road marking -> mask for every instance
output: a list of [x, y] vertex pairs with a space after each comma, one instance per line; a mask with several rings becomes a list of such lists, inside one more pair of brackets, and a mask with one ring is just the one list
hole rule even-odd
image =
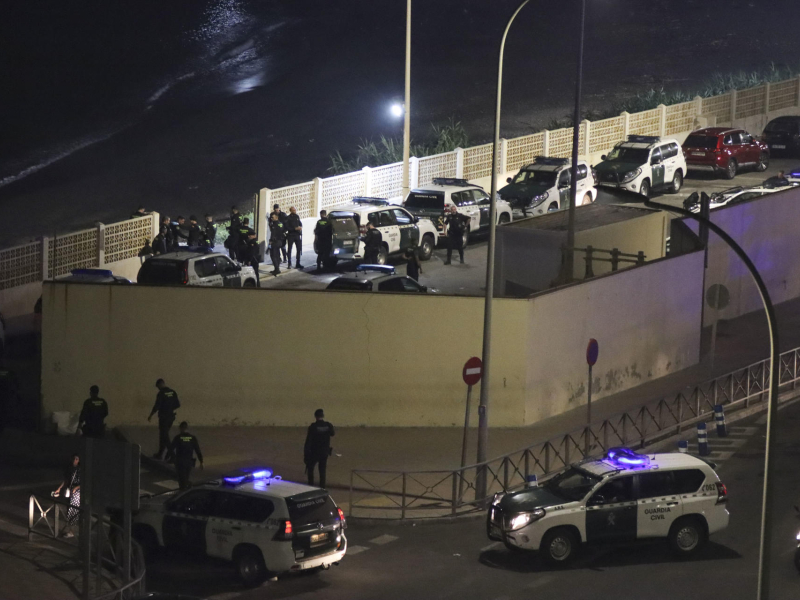
[[535, 580], [525, 587], [529, 589], [539, 587], [547, 584], [552, 580], [552, 576], [546, 575]]
[[170, 490], [175, 490], [179, 488], [179, 484], [173, 480], [163, 480], [165, 481], [154, 482], [154, 485], [158, 485], [158, 486], [166, 488]]
[[346, 555], [351, 556], [356, 555], [369, 549], [369, 548], [363, 546], [355, 545], [348, 545]]
[[740, 435], [749, 436], [754, 434], [758, 431], [759, 427], [744, 427], [737, 426], [735, 427], [729, 427], [728, 429], [729, 435]]
[[386, 534], [370, 540], [369, 539], [369, 543], [377, 545], [384, 545], [394, 541], [398, 539], [398, 537], [392, 535]]
[[482, 553], [494, 549], [500, 546], [500, 542], [494, 542], [480, 549], [481, 554]]

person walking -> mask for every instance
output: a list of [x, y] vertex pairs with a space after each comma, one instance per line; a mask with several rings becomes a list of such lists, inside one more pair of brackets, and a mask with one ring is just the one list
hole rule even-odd
[[309, 485], [314, 485], [314, 469], [318, 464], [320, 481], [320, 487], [326, 487], [326, 471], [328, 458], [332, 452], [329, 439], [335, 435], [335, 430], [332, 424], [324, 420], [324, 412], [321, 408], [314, 411], [315, 421], [309, 426], [304, 446], [304, 457]]
[[302, 269], [300, 262], [300, 258], [302, 253], [302, 221], [297, 213], [296, 208], [292, 206], [286, 221], [287, 247], [287, 254], [288, 268], [291, 268], [292, 256], [292, 247], [294, 246], [296, 250], [296, 263], [295, 268]]
[[372, 221], [369, 221], [366, 234], [363, 238], [361, 238], [365, 245], [364, 260], [364, 264], [378, 264], [379, 256], [382, 245], [382, 233], [377, 229]]
[[205, 217], [206, 221], [204, 228], [204, 233], [202, 245], [206, 248], [212, 250], [214, 249], [217, 230], [217, 226], [213, 221], [212, 215], [206, 213]]
[[[285, 226], [289, 217], [284, 212], [280, 210], [279, 204], [274, 204], [272, 213], [270, 215], [270, 220], [272, 214], [278, 214], [278, 220]], [[284, 242], [281, 250], [282, 258], [285, 263], [287, 259], [286, 238], [284, 238]]]
[[[71, 466], [65, 472], [64, 479], [57, 489], [50, 494], [54, 497], [62, 496], [69, 499], [69, 506], [67, 510], [67, 525], [64, 529], [63, 538], [73, 538], [74, 534], [70, 530], [78, 521], [80, 513], [80, 458], [78, 454], [73, 454]], [[57, 536], [62, 532], [56, 532]]]
[[242, 218], [237, 207], [235, 205], [231, 207], [230, 222], [228, 229], [229, 236], [225, 241], [224, 245], [229, 251], [230, 258], [235, 259], [237, 258], [237, 254], [239, 242], [239, 233], [242, 223]]
[[280, 221], [279, 216], [277, 212], [273, 212], [269, 221], [270, 237], [269, 243], [270, 245], [270, 256], [273, 266], [272, 274], [276, 276], [280, 273], [281, 255], [286, 239], [286, 227], [284, 223]]
[[157, 379], [156, 386], [159, 390], [153, 407], [147, 421], [149, 422], [154, 414], [158, 413], [159, 431], [159, 445], [158, 450], [152, 457], [160, 460], [164, 452], [168, 449], [170, 444], [169, 431], [176, 417], [175, 411], [180, 407], [180, 403], [177, 393], [165, 385], [164, 379]]
[[463, 235], [466, 230], [468, 217], [457, 212], [457, 207], [454, 205], [450, 205], [450, 212], [445, 219], [445, 227], [447, 230], [447, 237], [448, 241], [447, 254], [445, 265], [451, 264], [452, 252], [454, 248], [458, 250], [460, 262], [464, 264]]
[[179, 485], [179, 489], [184, 490], [190, 487], [190, 474], [195, 462], [194, 454], [196, 454], [201, 470], [203, 469], [203, 457], [196, 436], [188, 432], [188, 422], [182, 421], [179, 426], [180, 433], [174, 437], [167, 451], [166, 460], [175, 459], [176, 470]]
[[419, 283], [419, 275], [422, 271], [421, 263], [419, 258], [417, 246], [409, 246], [405, 251], [403, 255], [407, 262], [407, 275]]
[[190, 223], [187, 241], [188, 246], [194, 247], [198, 247], [201, 245], [203, 238], [203, 231], [198, 224], [197, 219], [195, 215], [190, 215]]
[[320, 218], [317, 222], [314, 231], [314, 247], [317, 254], [317, 270], [321, 270], [324, 265], [325, 261], [329, 258], [332, 247], [332, 226], [330, 222], [327, 218], [327, 210], [320, 210]]
[[158, 255], [167, 253], [168, 249], [167, 236], [167, 228], [162, 225], [158, 233], [153, 240], [152, 245], [153, 254]]
[[247, 264], [253, 268], [256, 278], [256, 287], [260, 287], [259, 257], [260, 251], [259, 244], [256, 238], [255, 232], [251, 232], [248, 236], [247, 249]]
[[82, 433], [83, 437], [89, 437], [99, 439], [104, 437], [105, 426], [104, 421], [108, 414], [108, 406], [106, 401], [99, 397], [99, 387], [93, 384], [90, 388], [90, 397], [84, 401], [82, 409], [79, 418], [78, 426]]

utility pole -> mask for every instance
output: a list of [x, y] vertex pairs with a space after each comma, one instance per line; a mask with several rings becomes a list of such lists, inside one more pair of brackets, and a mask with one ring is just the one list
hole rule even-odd
[[403, 164], [402, 177], [402, 195], [403, 201], [408, 196], [410, 189], [409, 162], [410, 162], [410, 110], [411, 106], [410, 101], [411, 40], [411, 4], [412, 0], [407, 0], [406, 31], [405, 85], [404, 110]]

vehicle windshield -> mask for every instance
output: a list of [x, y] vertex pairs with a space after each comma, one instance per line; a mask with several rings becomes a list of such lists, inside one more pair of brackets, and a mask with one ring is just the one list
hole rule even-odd
[[571, 501], [581, 500], [597, 484], [601, 481], [600, 477], [586, 471], [577, 467], [570, 467], [569, 469], [544, 483], [542, 487], [555, 494]]
[[644, 164], [648, 162], [650, 151], [649, 149], [643, 148], [617, 147], [612, 150], [608, 155], [606, 159], [608, 161], [616, 161], [633, 163], [638, 164]]
[[548, 187], [553, 187], [556, 183], [557, 173], [553, 171], [529, 170], [523, 170], [516, 175], [513, 181], [514, 184], [531, 183]]
[[444, 194], [428, 193], [419, 193], [411, 192], [405, 202], [404, 206], [411, 209], [438, 210], [444, 210]]
[[171, 260], [147, 260], [141, 267], [137, 277], [137, 282], [143, 284], [161, 285], [166, 284], [181, 284], [184, 280], [184, 267], [185, 261]]
[[717, 138], [713, 137], [697, 135], [689, 135], [683, 145], [688, 148], [694, 148], [713, 149], [717, 147]]
[[767, 124], [764, 132], [777, 133], [793, 133], [797, 132], [797, 122], [790, 120], [776, 120]]

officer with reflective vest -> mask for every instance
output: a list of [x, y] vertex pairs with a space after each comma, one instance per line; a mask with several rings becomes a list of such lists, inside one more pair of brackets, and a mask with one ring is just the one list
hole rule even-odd
[[327, 217], [327, 211], [323, 209], [320, 213], [320, 218], [317, 222], [314, 231], [315, 238], [314, 243], [315, 250], [317, 254], [317, 269], [321, 270], [325, 260], [329, 258], [332, 247], [332, 237], [333, 233], [331, 224]]
[[215, 245], [215, 240], [217, 231], [217, 227], [213, 220], [212, 215], [206, 213], [205, 217], [206, 221], [204, 228], [204, 232], [202, 245], [206, 248], [213, 249]]
[[176, 466], [176, 470], [180, 489], [183, 490], [190, 487], [190, 474], [195, 462], [194, 455], [196, 454], [201, 469], [203, 469], [203, 457], [196, 436], [188, 432], [188, 423], [184, 421], [179, 424], [180, 433], [173, 439], [169, 447], [166, 458], [169, 460], [174, 457]]
[[270, 257], [274, 268], [271, 274], [276, 275], [280, 274], [281, 255], [286, 239], [286, 225], [281, 221], [277, 212], [273, 212], [269, 221], [270, 237], [269, 243], [270, 247]]
[[239, 262], [243, 264], [247, 262], [247, 244], [250, 234], [255, 232], [249, 225], [249, 220], [246, 216], [242, 221], [242, 222], [238, 230], [237, 237], [236, 257]]
[[368, 224], [368, 229], [366, 235], [361, 238], [365, 245], [364, 262], [366, 264], [377, 264], [379, 255], [382, 245], [382, 233], [377, 229], [371, 220]]
[[159, 391], [153, 407], [148, 419], [149, 422], [154, 414], [158, 413], [159, 431], [159, 447], [153, 458], [161, 459], [164, 452], [168, 449], [170, 444], [169, 431], [176, 417], [175, 411], [180, 407], [180, 403], [177, 393], [165, 385], [164, 379], [157, 379], [156, 386]]
[[107, 402], [103, 399], [98, 397], [99, 389], [97, 385], [90, 386], [90, 398], [85, 400], [79, 417], [79, 427], [84, 437], [88, 437], [100, 439], [103, 438], [105, 427], [104, 420], [108, 414], [108, 407]]

